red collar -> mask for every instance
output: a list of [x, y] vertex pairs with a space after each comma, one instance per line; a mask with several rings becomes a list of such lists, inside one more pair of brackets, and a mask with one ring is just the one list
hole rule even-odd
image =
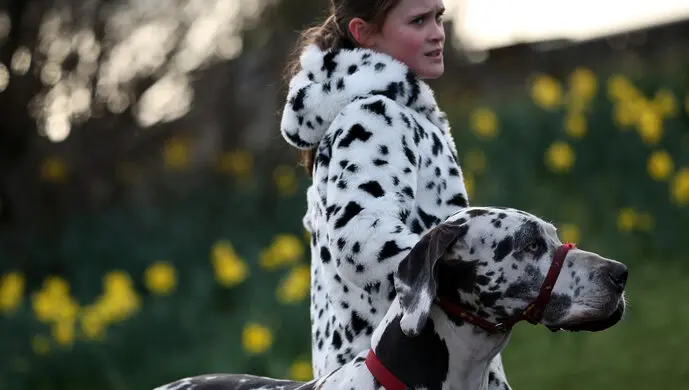
[[535, 325], [540, 322], [564, 263], [566, 256], [570, 250], [576, 248], [576, 245], [572, 243], [567, 243], [562, 245], [557, 249], [550, 267], [545, 279], [542, 284], [537, 298], [527, 306], [527, 308], [513, 316], [506, 319], [502, 322], [494, 323], [487, 320], [475, 314], [468, 312], [453, 302], [442, 297], [437, 297], [436, 301], [447, 314], [462, 319], [491, 333], [505, 332], [510, 330], [516, 323], [525, 320]]
[[383, 365], [377, 357], [371, 348], [364, 362], [373, 376], [386, 390], [406, 390], [408, 387]]
[[[474, 314], [465, 311], [449, 301], [441, 299], [437, 299], [438, 303], [446, 313], [457, 316], [490, 332], [504, 332], [510, 329], [518, 322], [522, 320], [526, 320], [533, 324], [539, 323], [561, 270], [566, 256], [569, 250], [575, 248], [575, 244], [567, 243], [559, 247], [554, 256], [554, 258], [548, 273], [542, 285], [537, 298], [523, 311], [503, 322], [497, 323], [490, 322]], [[371, 348], [364, 362], [373, 376], [386, 390], [406, 390], [408, 387], [383, 365], [377, 357]]]

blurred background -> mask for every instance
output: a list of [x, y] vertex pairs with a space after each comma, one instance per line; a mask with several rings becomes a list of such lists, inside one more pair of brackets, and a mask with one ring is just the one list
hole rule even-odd
[[[241, 372], [295, 379], [310, 379], [308, 238], [301, 224], [309, 180], [297, 164], [297, 153], [282, 140], [278, 128], [285, 90], [280, 74], [299, 31], [325, 14], [326, 0], [0, 0], [0, 390], [146, 389], [185, 376], [211, 372]], [[562, 238], [630, 265], [629, 310], [622, 324], [599, 334], [551, 333], [540, 327], [518, 326], [503, 359], [508, 378], [515, 389], [689, 389], [689, 290], [686, 245], [689, 228], [689, 0], [559, 2], [494, 0], [447, 0], [446, 74], [432, 83], [441, 107], [449, 116], [473, 205], [513, 206], [539, 215], [559, 226]]]

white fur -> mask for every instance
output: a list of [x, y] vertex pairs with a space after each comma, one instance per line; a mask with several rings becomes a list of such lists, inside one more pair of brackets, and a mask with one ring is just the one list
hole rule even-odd
[[[401, 381], [406, 376], [410, 387], [429, 386], [441, 390], [499, 390], [510, 389], [505, 379], [500, 354], [509, 341], [511, 331], [494, 333], [486, 332], [468, 322], [454, 321], [438, 306], [433, 304], [428, 283], [413, 283], [407, 286], [422, 295], [414, 305], [428, 310], [402, 306], [404, 291], [392, 303], [374, 331], [369, 345], [346, 363], [325, 375], [306, 383], [294, 382], [246, 375], [216, 374], [188, 378], [157, 388], [157, 390], [231, 390], [239, 387], [248, 389], [299, 390], [327, 389], [332, 390], [373, 389], [378, 387], [364, 361], [370, 346], [383, 361]], [[500, 209], [471, 208], [462, 211], [448, 220], [468, 225], [451, 249], [443, 252], [441, 261], [447, 266], [461, 262], [476, 263], [476, 283], [470, 289], [457, 285], [457, 292], [467, 292], [458, 302], [476, 306], [474, 311], [487, 313], [487, 321], [498, 321], [492, 314], [500, 306], [504, 313], [519, 313], [535, 298], [529, 288], [520, 288], [509, 294], [510, 287], [535, 277], [533, 272], [522, 271], [506, 273], [523, 263], [533, 264], [550, 263], [557, 247], [561, 244], [552, 226], [535, 217], [519, 211]], [[607, 272], [627, 272], [623, 265], [590, 252], [574, 250], [567, 254], [567, 270], [558, 281], [554, 293], [585, 301], [596, 300], [600, 303], [581, 314], [573, 305], [549, 304], [546, 310], [562, 311], [551, 324], [544, 316], [541, 324], [567, 327], [585, 321], [599, 321], [611, 318], [611, 307], [617, 307], [623, 299], [623, 285], [611, 284]], [[512, 252], [496, 260], [496, 250], [490, 241], [494, 239], [505, 239], [506, 235], [531, 239], [545, 238], [549, 243], [546, 253], [535, 252], [527, 258]], [[397, 321], [411, 311], [431, 317], [416, 344], [400, 331]], [[511, 296], [510, 300], [497, 299], [485, 306], [479, 297], [486, 288], [504, 297]], [[429, 261], [427, 253], [415, 250], [409, 260], [417, 263]], [[572, 279], [577, 274], [594, 276], [578, 281]], [[488, 279], [488, 283], [478, 282], [478, 275]], [[471, 215], [471, 211], [482, 211], [488, 214]], [[502, 221], [500, 228], [493, 221], [495, 217]], [[466, 283], [460, 278], [455, 283]], [[445, 283], [454, 283], [450, 278]], [[451, 284], [444, 289], [453, 289]], [[430, 377], [430, 372], [439, 376]]]
[[[291, 81], [281, 123], [281, 132], [287, 142], [300, 149], [315, 149], [321, 158], [316, 163], [312, 184], [307, 191], [307, 210], [303, 220], [305, 228], [314, 236], [311, 251], [312, 298], [311, 302], [313, 361], [315, 376], [321, 376], [337, 368], [370, 345], [370, 330], [377, 326], [390, 305], [388, 297], [393, 288], [389, 277], [423, 233], [433, 227], [421, 222], [422, 229], [415, 228], [413, 221], [423, 221], [423, 215], [431, 215], [439, 223], [459, 209], [457, 204], [447, 203], [456, 195], [467, 198], [456, 150], [445, 115], [438, 107], [430, 87], [414, 76], [404, 64], [385, 54], [366, 49], [323, 51], [311, 44], [300, 57], [301, 69]], [[337, 147], [351, 127], [359, 125], [372, 133], [367, 141], [354, 141], [350, 147]], [[355, 203], [363, 209], [343, 227], [337, 227], [337, 220], [343, 217], [347, 205]], [[391, 241], [401, 250], [383, 262], [376, 261], [378, 254]], [[376, 182], [385, 194], [377, 198], [364, 192], [358, 187], [369, 182]], [[367, 104], [383, 105], [387, 119], [364, 108]], [[412, 165], [404, 151], [405, 144], [417, 161]], [[353, 314], [363, 320], [365, 327], [357, 330]], [[325, 262], [321, 254], [327, 249], [332, 259]], [[398, 94], [384, 94], [391, 86], [397, 88]], [[389, 154], [380, 154], [381, 144], [389, 148]], [[385, 159], [386, 165], [372, 163], [375, 158]], [[417, 125], [425, 137], [418, 137]], [[441, 154], [433, 154], [440, 144]], [[345, 88], [337, 89], [338, 82]], [[410, 216], [404, 220], [404, 212]]]

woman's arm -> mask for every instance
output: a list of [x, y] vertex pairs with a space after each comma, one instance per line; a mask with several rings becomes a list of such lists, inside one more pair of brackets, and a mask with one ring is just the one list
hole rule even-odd
[[[335, 118], [316, 158], [316, 173], [314, 180], [327, 181], [324, 199], [329, 248], [321, 248], [321, 260], [331, 259], [337, 267], [339, 276], [364, 289], [381, 280], [390, 280], [399, 263], [419, 240], [419, 235], [411, 232], [405, 224], [414, 207], [417, 188], [419, 130], [397, 103], [384, 97], [376, 96], [360, 100], [349, 105]], [[329, 168], [319, 171], [319, 164], [326, 162]]]

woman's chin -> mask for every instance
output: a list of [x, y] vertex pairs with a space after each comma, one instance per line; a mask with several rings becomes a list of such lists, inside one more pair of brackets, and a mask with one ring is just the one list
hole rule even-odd
[[420, 79], [434, 79], [438, 78], [443, 75], [444, 71], [444, 65], [441, 60], [441, 63], [430, 64], [426, 66], [416, 72]]

